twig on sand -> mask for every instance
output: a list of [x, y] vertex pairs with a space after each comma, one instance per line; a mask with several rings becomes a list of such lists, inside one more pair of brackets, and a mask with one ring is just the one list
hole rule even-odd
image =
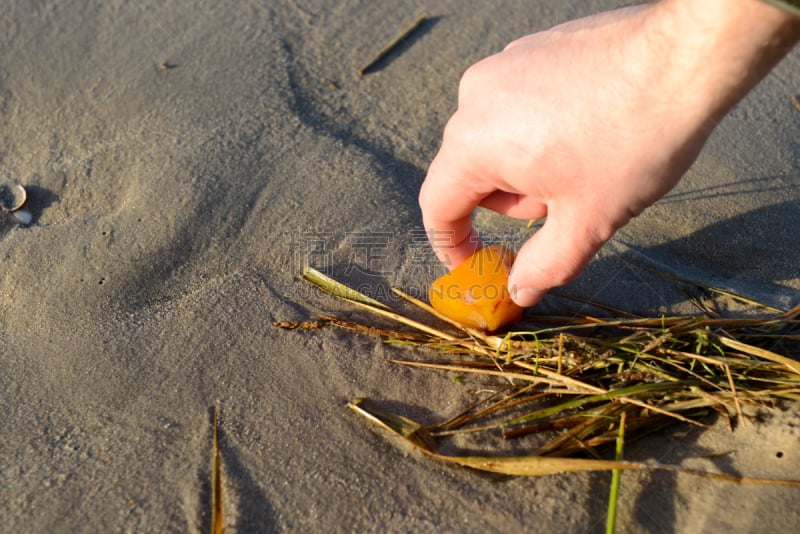
[[362, 76], [366, 74], [379, 62], [400, 44], [404, 41], [424, 23], [428, 19], [427, 15], [421, 15], [410, 25], [384, 46], [376, 55], [357, 71], [358, 75]]
[[213, 415], [213, 454], [212, 481], [212, 493], [211, 530], [212, 534], [222, 534], [224, 531], [224, 524], [222, 500], [221, 465], [218, 435], [218, 427], [219, 409], [215, 404]]

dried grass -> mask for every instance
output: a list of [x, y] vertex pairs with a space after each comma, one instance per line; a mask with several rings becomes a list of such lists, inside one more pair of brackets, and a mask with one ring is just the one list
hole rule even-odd
[[[705, 427], [702, 417], [715, 411], [732, 424], [745, 424], [750, 409], [800, 399], [800, 311], [800, 306], [782, 312], [715, 288], [704, 288], [728, 296], [770, 315], [763, 317], [727, 318], [706, 307], [697, 316], [644, 318], [618, 311], [619, 318], [577, 317], [534, 317], [534, 328], [493, 335], [471, 329], [442, 316], [426, 304], [396, 289], [395, 293], [448, 327], [434, 326], [411, 319], [309, 268], [303, 278], [330, 294], [399, 324], [395, 330], [321, 314], [313, 329], [325, 324], [381, 337], [387, 342], [419, 349], [410, 353], [415, 358], [390, 360], [401, 365], [502, 378], [508, 385], [454, 417], [426, 427], [398, 414], [387, 413], [366, 399], [355, 399], [348, 407], [431, 457], [472, 468], [512, 475], [543, 475], [576, 471], [662, 469], [730, 481], [800, 485], [800, 481], [772, 480], [690, 470], [671, 465], [604, 459], [602, 446], [629, 440], [677, 422]], [[454, 434], [496, 432], [508, 440], [533, 434], [542, 438], [534, 450], [522, 457], [490, 453], [479, 456], [444, 455], [438, 452], [441, 441]], [[302, 324], [275, 323], [285, 328]]]

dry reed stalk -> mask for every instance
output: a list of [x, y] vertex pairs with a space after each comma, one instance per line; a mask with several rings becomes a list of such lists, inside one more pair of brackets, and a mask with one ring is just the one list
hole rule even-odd
[[[730, 481], [800, 485], [800, 481], [766, 480], [687, 470], [680, 467], [603, 459], [596, 448], [620, 440], [622, 420], [627, 441], [677, 422], [707, 426], [697, 419], [713, 409], [732, 420], [746, 420], [746, 408], [775, 404], [785, 400], [800, 400], [800, 347], [800, 306], [784, 312], [721, 289], [702, 288], [771, 314], [765, 318], [728, 318], [709, 313], [688, 317], [645, 318], [619, 312], [619, 318], [573, 317], [534, 317], [537, 328], [494, 335], [468, 328], [437, 313], [427, 304], [396, 289], [392, 290], [412, 305], [450, 326], [451, 330], [415, 321], [309, 268], [303, 278], [332, 295], [401, 325], [405, 329], [386, 329], [321, 314], [324, 323], [384, 338], [385, 342], [426, 349], [418, 353], [429, 360], [389, 360], [402, 365], [503, 378], [508, 384], [451, 419], [426, 427], [399, 415], [385, 412], [362, 398], [351, 402], [350, 408], [434, 458], [478, 469], [517, 475], [536, 475], [587, 470], [663, 469]], [[497, 431], [508, 440], [533, 435], [539, 442], [528, 456], [446, 456], [437, 452], [438, 441], [454, 434]], [[443, 361], [429, 361], [430, 351], [449, 357]], [[779, 345], [785, 348], [782, 355], [774, 350]], [[587, 454], [595, 458], [574, 457]]]

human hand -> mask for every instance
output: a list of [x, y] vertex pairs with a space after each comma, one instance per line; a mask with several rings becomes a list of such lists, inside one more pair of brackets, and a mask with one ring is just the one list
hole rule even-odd
[[798, 36], [797, 20], [771, 6], [752, 0], [741, 0], [734, 5], [728, 0], [668, 0], [658, 3], [615, 11], [575, 21], [513, 42], [505, 50], [478, 63], [466, 71], [459, 88], [458, 108], [446, 126], [440, 151], [432, 162], [419, 196], [424, 222], [436, 254], [452, 270], [480, 246], [470, 218], [477, 205], [523, 220], [546, 217], [545, 225], [521, 247], [508, 282], [515, 302], [526, 307], [540, 300], [549, 289], [572, 280], [614, 232], [672, 188], [691, 165], [717, 121], [792, 47]]

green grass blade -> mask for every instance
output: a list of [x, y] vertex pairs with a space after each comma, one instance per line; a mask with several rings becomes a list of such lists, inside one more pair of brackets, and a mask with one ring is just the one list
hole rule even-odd
[[606, 393], [575, 398], [555, 406], [548, 407], [540, 410], [517, 417], [506, 422], [505, 425], [511, 425], [529, 422], [551, 416], [562, 412], [580, 407], [587, 404], [612, 400], [639, 394], [671, 389], [676, 390], [682, 387], [694, 384], [694, 382], [686, 381], [668, 382], [646, 384], [639, 384], [623, 388], [614, 389]]
[[[621, 470], [615, 468], [612, 473], [607, 519], [606, 534], [614, 534], [616, 527], [617, 507], [620, 483]], [[623, 455], [626, 413], [622, 412], [620, 416], [618, 434], [616, 442], [615, 461], [622, 461]]]
[[311, 267], [307, 267], [303, 274], [303, 279], [321, 289], [325, 292], [334, 296], [373, 307], [388, 311], [391, 309], [382, 303], [363, 294], [333, 279]]

